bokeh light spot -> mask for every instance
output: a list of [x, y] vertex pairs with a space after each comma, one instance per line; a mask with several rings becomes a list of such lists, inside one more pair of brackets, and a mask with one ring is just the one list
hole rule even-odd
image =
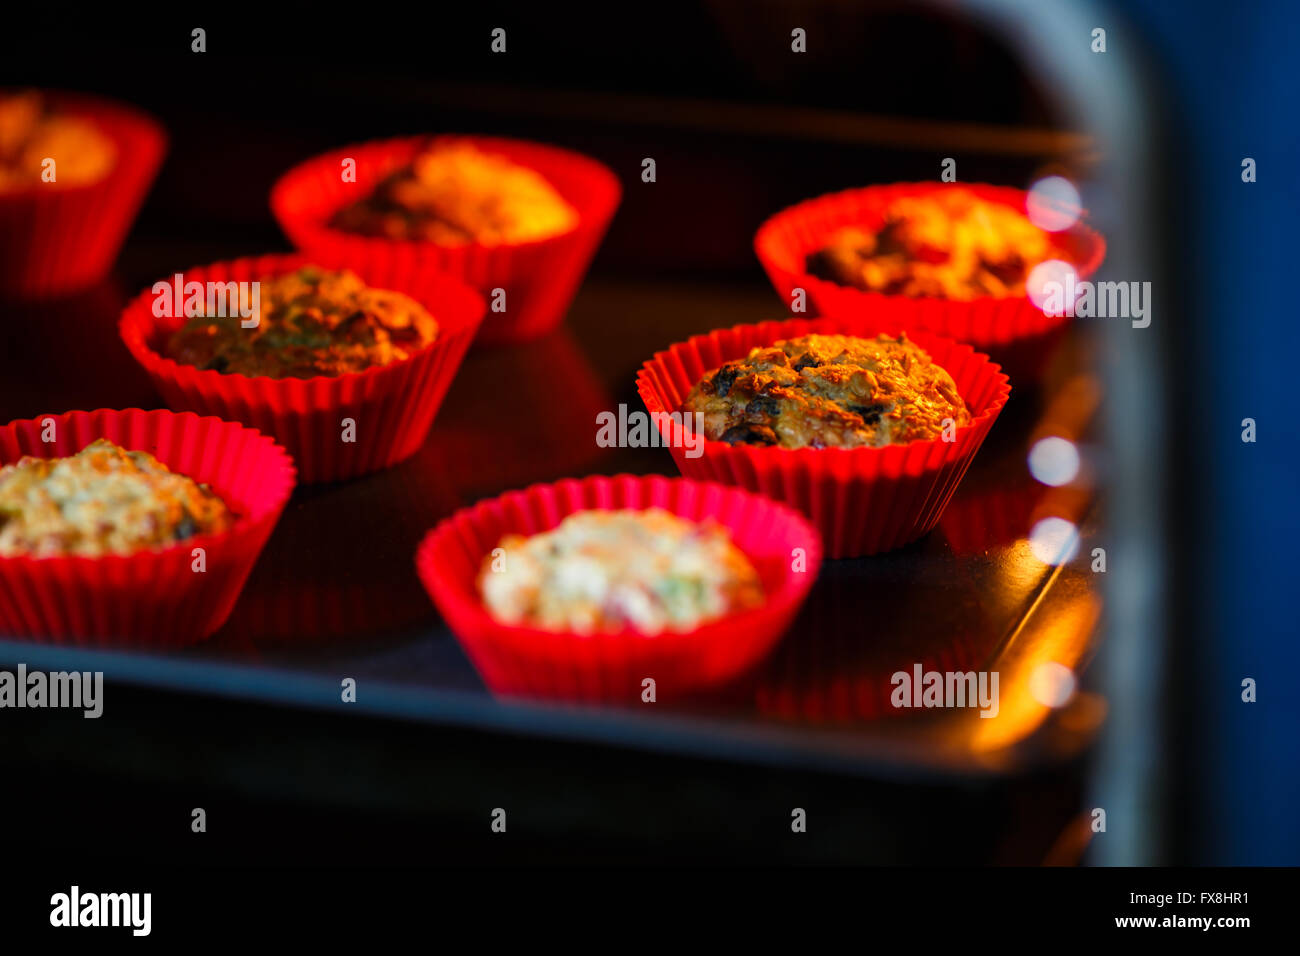
[[1033, 224], [1046, 231], [1059, 232], [1070, 228], [1081, 218], [1082, 210], [1079, 192], [1071, 181], [1061, 176], [1048, 176], [1034, 183], [1029, 190], [1026, 205], [1027, 216]]
[[1054, 661], [1045, 661], [1031, 672], [1029, 680], [1029, 690], [1032, 697], [1045, 706], [1056, 708], [1064, 706], [1074, 695], [1078, 683], [1074, 674], [1067, 666]]
[[1052, 315], [1072, 314], [1075, 301], [1082, 292], [1078, 272], [1072, 263], [1051, 258], [1040, 263], [1033, 268], [1026, 279], [1026, 291], [1031, 301], [1040, 309]]
[[1044, 484], [1051, 486], [1060, 486], [1068, 484], [1074, 480], [1078, 474], [1080, 466], [1080, 458], [1078, 450], [1074, 444], [1068, 440], [1060, 437], [1046, 437], [1035, 443], [1028, 456], [1029, 469], [1034, 478]]
[[1073, 523], [1063, 518], [1055, 517], [1047, 517], [1036, 523], [1030, 533], [1029, 544], [1034, 557], [1043, 563], [1051, 565], [1066, 564], [1077, 555], [1079, 544], [1078, 529]]

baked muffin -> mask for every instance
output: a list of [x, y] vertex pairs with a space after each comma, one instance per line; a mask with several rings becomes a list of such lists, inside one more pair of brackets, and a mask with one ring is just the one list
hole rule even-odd
[[165, 353], [177, 362], [220, 372], [276, 378], [305, 378], [348, 374], [406, 359], [435, 340], [439, 325], [423, 306], [403, 293], [371, 288], [351, 271], [330, 271], [308, 265], [290, 274], [259, 280], [260, 319], [256, 327], [244, 328], [239, 315], [225, 317], [201, 316], [192, 318], [169, 338]]
[[810, 274], [836, 283], [883, 294], [966, 300], [982, 296], [1006, 297], [1025, 294], [1025, 282], [1034, 265], [1056, 256], [1049, 235], [1012, 207], [981, 199], [965, 189], [955, 188], [895, 199], [885, 208], [883, 225], [874, 232], [853, 226], [832, 233], [825, 246], [807, 256], [806, 267]]
[[706, 622], [763, 603], [761, 580], [751, 562], [732, 542], [728, 530], [711, 520], [697, 524], [657, 508], [643, 510], [579, 511], [565, 518], [555, 529], [528, 537], [507, 534], [499, 543], [504, 554], [485, 558], [477, 583], [486, 608], [497, 621], [554, 631], [595, 632], [630, 628], [650, 636], [666, 630], [690, 630]]
[[[54, 187], [84, 184], [102, 179], [112, 168], [116, 159], [116, 149], [112, 140], [90, 121], [53, 110], [39, 92], [28, 91], [8, 96], [0, 95], [0, 192], [27, 188], [39, 185]], [[42, 181], [43, 161], [48, 158], [55, 160], [55, 179], [51, 184]]]
[[444, 244], [486, 243], [491, 244], [534, 241], [565, 233], [577, 227], [578, 213], [541, 174], [498, 155], [482, 152], [470, 143], [453, 141], [436, 144], [421, 151], [410, 163], [385, 177], [370, 196], [337, 211], [330, 221], [331, 227], [371, 237], [423, 240]]
[[26, 456], [0, 469], [0, 557], [78, 555], [93, 557], [163, 547], [196, 535], [225, 531], [233, 525], [234, 517], [224, 502], [207, 487], [169, 469], [147, 452], [126, 450], [105, 439], [98, 439], [71, 457], [51, 459]]
[[870, 339], [841, 335], [811, 334], [751, 349], [748, 356], [709, 372], [691, 389], [680, 410], [689, 413], [702, 412], [706, 439], [786, 448], [875, 447], [941, 437], [947, 418], [957, 426], [969, 424], [971, 416], [950, 375], [904, 334], [895, 339], [885, 335]]

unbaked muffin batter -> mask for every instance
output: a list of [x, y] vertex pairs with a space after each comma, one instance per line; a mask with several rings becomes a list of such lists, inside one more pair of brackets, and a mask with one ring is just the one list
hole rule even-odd
[[103, 555], [163, 547], [199, 534], [222, 532], [232, 526], [235, 518], [223, 501], [209, 488], [171, 470], [145, 451], [128, 451], [107, 440], [99, 438], [71, 457], [50, 459], [27, 456], [0, 469], [0, 556]]
[[585, 511], [569, 515], [553, 530], [528, 537], [510, 534], [501, 540], [498, 553], [485, 558], [478, 581], [485, 606], [498, 621], [558, 631], [597, 632], [630, 628], [649, 635], [668, 630], [688, 630], [725, 615], [763, 603], [760, 579], [749, 559], [732, 543], [728, 530], [711, 520], [697, 524], [655, 507], [647, 510]]

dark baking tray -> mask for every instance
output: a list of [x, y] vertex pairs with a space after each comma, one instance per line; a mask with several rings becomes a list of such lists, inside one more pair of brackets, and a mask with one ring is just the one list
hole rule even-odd
[[[259, 701], [294, 708], [350, 708], [352, 714], [872, 776], [945, 777], [1011, 773], [1078, 756], [1104, 714], [1104, 702], [1086, 691], [1056, 711], [1037, 702], [1028, 687], [1035, 668], [1049, 659], [1082, 670], [1091, 655], [1101, 605], [1086, 556], [1055, 569], [1031, 556], [1026, 539], [1032, 520], [1049, 512], [1075, 520], [1087, 540], [1098, 520], [1093, 492], [1047, 488], [1031, 480], [1025, 460], [1030, 441], [1049, 430], [1086, 440], [1097, 401], [1084, 341], [1072, 337], [1058, 356], [1047, 386], [1017, 388], [936, 531], [890, 555], [826, 563], [805, 607], [782, 643], [754, 672], [728, 686], [681, 699], [607, 709], [496, 698], [486, 690], [417, 582], [412, 555], [424, 532], [457, 507], [529, 483], [588, 473], [677, 472], [665, 449], [601, 449], [595, 445], [595, 413], [624, 403], [638, 410], [634, 373], [656, 349], [710, 328], [780, 316], [778, 300], [758, 282], [659, 281], [600, 276], [586, 282], [561, 333], [523, 347], [473, 350], [460, 370], [426, 445], [415, 458], [391, 470], [346, 483], [298, 488], [227, 625], [201, 646], [166, 652], [79, 649], [0, 640], [0, 661], [34, 668], [103, 670], [109, 683]], [[0, 401], [5, 420], [80, 407], [157, 407], [159, 400], [116, 338], [116, 315], [132, 282], [117, 280], [70, 301], [37, 307], [7, 306], [4, 327], [9, 338]], [[1002, 707], [996, 719], [981, 719], [975, 711], [897, 711], [887, 706], [891, 674], [917, 663], [941, 670], [998, 670]], [[155, 256], [146, 252], [130, 265], [140, 287], [152, 280]], [[349, 676], [359, 682], [356, 704], [340, 703], [340, 681]], [[217, 254], [195, 247], [195, 262]]]
[[[592, 472], [675, 472], [668, 451], [596, 449], [594, 406], [639, 408], [634, 372], [653, 351], [700, 330], [780, 316], [780, 307], [753, 257], [752, 234], [764, 217], [790, 203], [848, 186], [934, 177], [941, 156], [959, 155], [962, 181], [1025, 184], [1048, 171], [1085, 178], [1099, 150], [991, 32], [926, 12], [834, 20], [840, 55], [809, 57], [806, 70], [771, 69], [769, 24], [746, 4], [712, 3], [695, 12], [648, 20], [629, 43], [607, 44], [605, 21], [542, 13], [513, 27], [510, 58], [479, 56], [476, 45], [440, 41], [438, 57], [425, 57], [426, 38], [480, 30], [479, 11], [436, 9], [430, 31], [391, 32], [382, 19], [349, 32], [347, 56], [321, 59], [338, 32], [269, 15], [209, 32], [241, 38], [225, 68], [198, 69], [182, 43], [159, 85], [158, 52], [192, 27], [160, 18], [133, 25], [116, 14], [73, 35], [58, 24], [60, 58], [35, 43], [29, 63], [16, 56], [8, 81], [94, 89], [152, 110], [170, 131], [171, 152], [109, 283], [72, 301], [22, 308], [0, 304], [0, 421], [75, 408], [157, 406], [159, 399], [116, 337], [116, 314], [127, 295], [190, 265], [284, 248], [265, 206], [271, 182], [294, 162], [345, 142], [433, 130], [493, 133], [553, 142], [601, 159], [624, 180], [624, 200], [562, 334], [523, 350], [472, 353], [420, 455], [395, 470], [334, 487], [299, 489], [226, 628], [205, 645], [169, 654], [83, 650], [0, 640], [0, 666], [103, 668], [108, 676], [104, 719], [35, 710], [0, 714], [7, 780], [0, 809], [20, 843], [209, 857], [225, 860], [501, 860], [807, 860], [976, 863], [1078, 859], [1086, 757], [1105, 703], [1089, 692], [1050, 714], [1014, 688], [1046, 657], [1083, 669], [1092, 653], [1100, 601], [1085, 563], [1054, 570], [1030, 559], [1023, 536], [1041, 507], [1097, 526], [1094, 495], [1035, 487], [1024, 468], [1027, 445], [1046, 426], [1086, 440], [1096, 395], [1072, 371], [1096, 367], [1077, 341], [1042, 394], [1018, 386], [939, 529], [889, 556], [827, 564], [800, 620], [753, 676], [691, 700], [600, 710], [499, 701], [488, 695], [416, 582], [411, 554], [422, 533], [453, 506], [533, 481]], [[921, 658], [1001, 669], [1004, 718], [867, 711], [891, 671]], [[485, 813], [502, 803], [512, 808], [511, 840], [490, 837]], [[213, 839], [196, 843], [188, 829], [190, 806], [210, 808]], [[792, 840], [790, 807], [809, 807], [811, 828]], [[341, 677], [359, 679], [357, 703], [339, 703]], [[896, 84], [894, 75], [920, 57], [932, 66]], [[659, 182], [640, 183], [641, 161], [658, 160]]]

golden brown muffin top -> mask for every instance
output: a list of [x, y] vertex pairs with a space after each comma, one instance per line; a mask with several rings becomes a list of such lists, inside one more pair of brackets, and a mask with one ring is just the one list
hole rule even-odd
[[842, 335], [811, 334], [752, 349], [746, 357], [706, 373], [687, 396], [682, 411], [703, 413], [705, 436], [710, 440], [791, 448], [874, 447], [942, 437], [946, 420], [959, 428], [972, 419], [950, 375], [904, 334], [895, 339], [884, 335], [871, 339]]
[[[98, 180], [108, 173], [117, 157], [114, 142], [91, 121], [54, 111], [38, 91], [27, 91], [22, 93], [0, 97], [0, 192], [40, 185], [53, 187], [82, 184]], [[53, 182], [46, 182], [42, 177], [46, 158], [55, 161]]]
[[955, 188], [895, 200], [885, 209], [883, 225], [874, 232], [856, 227], [845, 227], [832, 234], [824, 247], [807, 256], [807, 269], [815, 276], [868, 291], [909, 296], [967, 300], [980, 296], [1002, 297], [1025, 294], [1025, 281], [1033, 267], [1055, 255], [1049, 235], [1031, 223], [1025, 215], [1004, 204], [982, 200], [967, 190]]
[[167, 343], [166, 354], [180, 363], [221, 372], [277, 378], [308, 378], [320, 375], [338, 376], [402, 360], [436, 340], [438, 324], [422, 305], [402, 293], [372, 288], [350, 271], [331, 271], [308, 265], [290, 274], [259, 280], [260, 316], [257, 326], [244, 329], [240, 315], [192, 317]]
[[128, 451], [107, 440], [99, 438], [71, 457], [49, 459], [27, 456], [0, 469], [0, 556], [30, 555], [37, 557], [60, 555], [98, 556], [163, 547], [199, 534], [223, 532], [232, 526], [235, 518], [223, 501], [207, 487], [171, 470], [145, 451]]
[[433, 145], [418, 154], [410, 163], [384, 178], [371, 196], [338, 211], [329, 223], [336, 229], [384, 238], [424, 240], [446, 244], [485, 243], [515, 243], [543, 239], [569, 231], [577, 225], [578, 213], [542, 175], [503, 156], [482, 151], [469, 142], [450, 141]]

